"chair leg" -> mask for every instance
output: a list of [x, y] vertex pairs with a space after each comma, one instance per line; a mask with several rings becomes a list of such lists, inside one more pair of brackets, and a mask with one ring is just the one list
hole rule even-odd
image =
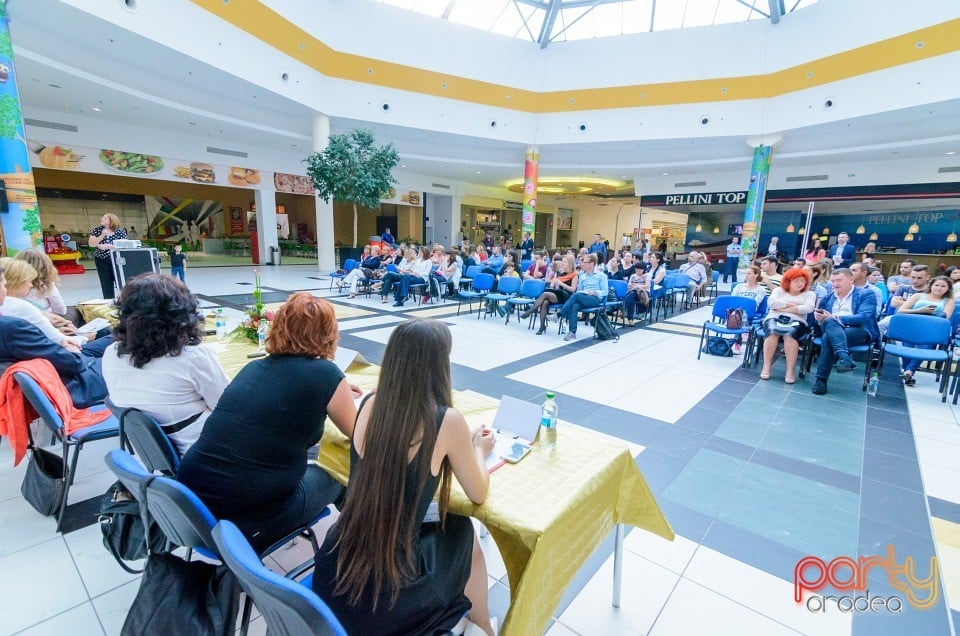
[[56, 531], [60, 531], [68, 501], [69, 492], [74, 480], [80, 451], [82, 447], [82, 443], [74, 446], [72, 456], [68, 456], [70, 446], [65, 440], [63, 443], [63, 453], [64, 465], [67, 466], [69, 461], [69, 468], [67, 472], [64, 476], [65, 484], [63, 497], [57, 519], [57, 524]]

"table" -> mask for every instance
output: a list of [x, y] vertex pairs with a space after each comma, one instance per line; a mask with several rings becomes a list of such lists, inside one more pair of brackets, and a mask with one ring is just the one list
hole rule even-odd
[[[616, 525], [613, 603], [619, 607], [619, 579], [622, 555], [623, 524], [633, 525], [673, 541], [674, 535], [628, 449], [617, 441], [589, 430], [560, 423], [557, 448], [551, 454], [536, 448], [519, 464], [502, 466], [492, 474], [488, 500], [481, 506], [473, 504], [454, 480], [450, 505], [450, 512], [479, 519], [490, 530], [507, 568], [511, 592], [511, 605], [499, 633], [506, 635], [543, 633], [567, 586], [589, 556]], [[325, 426], [318, 462], [344, 485], [349, 477], [349, 440], [335, 426]], [[473, 426], [491, 424], [499, 401], [468, 391], [454, 391], [454, 404]], [[250, 360], [245, 357], [254, 345], [237, 340], [224, 343], [218, 357], [227, 375], [232, 377]], [[375, 387], [381, 370], [377, 366], [354, 363], [347, 370], [348, 379], [366, 391]]]
[[110, 322], [111, 327], [115, 327], [119, 320], [119, 310], [112, 300], [93, 300], [89, 301], [81, 301], [77, 303], [76, 307], [86, 323], [98, 318], [104, 318]]

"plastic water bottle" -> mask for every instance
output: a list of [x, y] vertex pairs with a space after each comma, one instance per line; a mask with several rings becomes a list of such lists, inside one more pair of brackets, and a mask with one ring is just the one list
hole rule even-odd
[[878, 391], [879, 380], [878, 373], [874, 372], [871, 376], [868, 384], [867, 391], [869, 396], [876, 396]]
[[257, 330], [258, 351], [263, 352], [265, 351], [265, 342], [269, 329], [269, 323], [265, 320], [261, 320], [260, 324]]
[[552, 451], [556, 446], [557, 438], [557, 426], [558, 406], [555, 400], [555, 394], [552, 392], [547, 392], [546, 397], [541, 410], [540, 436], [539, 440], [541, 448], [548, 451]]
[[223, 314], [222, 308], [218, 308], [216, 311], [216, 336], [219, 340], [223, 338], [227, 335], [226, 324], [226, 320]]

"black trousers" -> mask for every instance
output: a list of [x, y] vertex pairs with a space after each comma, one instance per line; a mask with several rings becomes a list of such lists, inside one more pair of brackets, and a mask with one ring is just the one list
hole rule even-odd
[[96, 258], [94, 259], [104, 299], [113, 299], [115, 296], [114, 285], [115, 287], [115, 279], [112, 262], [110, 258]]

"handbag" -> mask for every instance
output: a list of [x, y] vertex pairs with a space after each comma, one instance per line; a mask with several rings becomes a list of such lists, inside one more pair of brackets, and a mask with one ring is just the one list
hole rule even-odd
[[743, 310], [739, 308], [733, 308], [731, 309], [727, 309], [726, 314], [726, 329], [741, 329], [743, 325]]
[[794, 319], [787, 315], [778, 315], [775, 320], [767, 320], [767, 326], [770, 333], [782, 335], [791, 333], [798, 325], [803, 324], [800, 320]]
[[[124, 561], [136, 561], [144, 558], [148, 555], [147, 537], [139, 503], [120, 481], [112, 484], [101, 500], [99, 520], [103, 543], [106, 548], [125, 571], [136, 574], [142, 572], [128, 566]], [[155, 522], [150, 522], [149, 544], [150, 552], [158, 554], [166, 549], [166, 541], [162, 532]]]
[[27, 469], [21, 487], [21, 492], [26, 501], [35, 509], [44, 516], [51, 516], [58, 512], [63, 502], [66, 486], [64, 460], [58, 455], [42, 448], [32, 447]]
[[706, 342], [703, 347], [702, 351], [708, 354], [723, 357], [733, 357], [733, 352], [731, 342], [724, 338], [719, 336], [712, 336], [707, 338]]

